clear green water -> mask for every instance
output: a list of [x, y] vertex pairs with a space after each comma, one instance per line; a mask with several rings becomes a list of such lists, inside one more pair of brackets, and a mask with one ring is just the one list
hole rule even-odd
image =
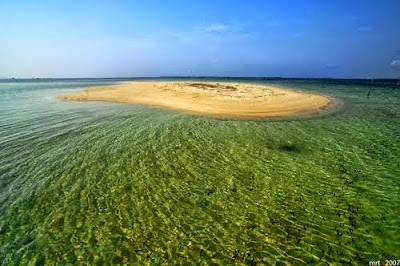
[[369, 260], [400, 259], [400, 90], [392, 87], [372, 87], [370, 98], [366, 97], [369, 87], [365, 86], [314, 80], [264, 81], [283, 86], [319, 92], [336, 97], [342, 104], [339, 110], [329, 114], [293, 120], [239, 121], [190, 115], [140, 105], [93, 102], [61, 102], [54, 97], [59, 94], [76, 91], [85, 86], [107, 83], [103, 81], [71, 81], [0, 83], [0, 262], [5, 265], [126, 264], [261, 264], [326, 265], [325, 262], [341, 264], [367, 264]]

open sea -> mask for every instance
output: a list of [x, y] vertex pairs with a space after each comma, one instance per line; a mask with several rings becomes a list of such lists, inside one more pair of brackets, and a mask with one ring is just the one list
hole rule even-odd
[[274, 85], [320, 93], [336, 98], [339, 105], [326, 113], [292, 119], [235, 120], [193, 115], [143, 105], [100, 102], [65, 102], [56, 99], [56, 95], [80, 91], [84, 87], [115, 83], [122, 80], [97, 79], [76, 80], [0, 80], [0, 265], [101, 265], [105, 264], [186, 265], [262, 265], [266, 264], [313, 265], [341, 264], [366, 265], [371, 261], [400, 260], [400, 87], [397, 80], [376, 80], [372, 85], [370, 80], [290, 79], [222, 79], [200, 78], [197, 80], [242, 82]]

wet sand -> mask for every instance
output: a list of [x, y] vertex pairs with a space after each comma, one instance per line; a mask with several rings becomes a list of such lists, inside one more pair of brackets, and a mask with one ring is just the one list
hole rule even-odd
[[127, 103], [136, 103], [168, 108], [196, 114], [201, 114], [225, 117], [252, 118], [285, 117], [302, 114], [318, 112], [329, 106], [333, 101], [327, 97], [316, 94], [285, 89], [280, 88], [268, 85], [260, 85], [239, 83], [205, 82], [190, 81], [184, 82], [178, 82], [138, 81], [109, 86], [90, 87], [79, 93], [62, 95], [58, 96], [59, 99], [70, 101], [103, 101]]

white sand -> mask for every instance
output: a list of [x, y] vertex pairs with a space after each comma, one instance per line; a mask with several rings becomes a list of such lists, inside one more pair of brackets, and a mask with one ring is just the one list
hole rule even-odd
[[156, 106], [170, 108], [192, 113], [203, 114], [227, 117], [249, 118], [280, 117], [291, 116], [304, 113], [317, 112], [327, 107], [332, 101], [328, 98], [317, 94], [301, 92], [271, 86], [237, 83], [197, 82], [198, 81], [182, 82], [163, 82], [151, 81], [141, 82], [139, 81], [110, 86], [91, 87], [82, 92], [75, 94], [60, 95], [58, 98], [63, 100], [84, 101], [103, 101], [146, 104]]

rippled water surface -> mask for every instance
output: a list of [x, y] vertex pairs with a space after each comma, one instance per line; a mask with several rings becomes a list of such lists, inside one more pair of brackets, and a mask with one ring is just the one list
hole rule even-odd
[[246, 80], [319, 92], [336, 98], [341, 106], [327, 114], [291, 120], [240, 121], [197, 116], [140, 105], [97, 102], [63, 102], [56, 99], [57, 94], [79, 91], [82, 87], [111, 83], [103, 80], [55, 80], [43, 82], [0, 82], [0, 260], [4, 265], [103, 264], [196, 264], [273, 264], [282, 262], [297, 265], [336, 263], [341, 264], [362, 264], [382, 259], [400, 259], [400, 90], [395, 85], [371, 87], [363, 84], [317, 80]]

